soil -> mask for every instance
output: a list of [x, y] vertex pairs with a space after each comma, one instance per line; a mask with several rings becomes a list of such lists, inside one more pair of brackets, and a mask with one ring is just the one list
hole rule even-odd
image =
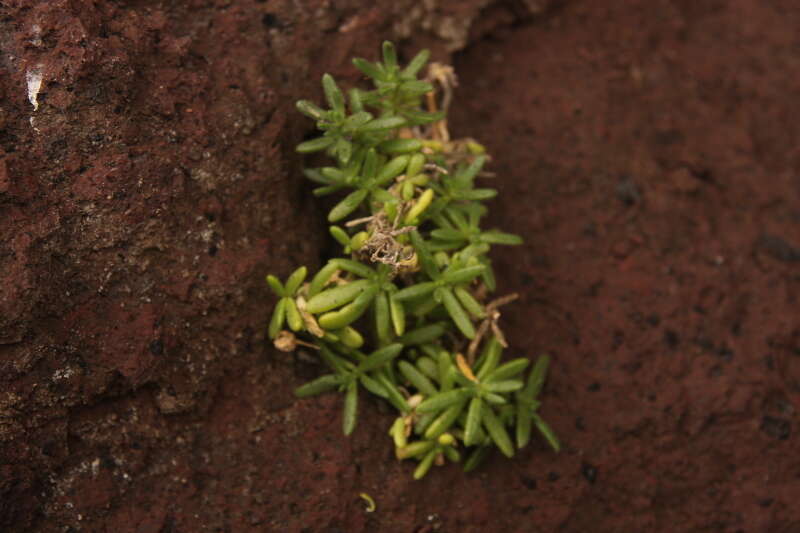
[[[503, 289], [524, 295], [504, 314], [511, 345], [528, 354], [547, 352], [554, 356], [543, 412], [567, 444], [558, 457], [542, 448], [523, 452], [512, 464], [498, 459], [459, 502], [486, 501], [484, 520], [497, 520], [496, 531], [622, 532], [627, 531], [735, 532], [800, 531], [800, 512], [793, 502], [800, 494], [797, 413], [800, 401], [800, 132], [797, 76], [800, 12], [793, 3], [658, 1], [650, 2], [573, 2], [535, 24], [496, 33], [470, 47], [455, 63], [462, 81], [452, 127], [485, 140], [494, 158], [500, 192], [493, 221], [527, 237], [525, 249], [498, 252]], [[469, 530], [474, 516], [445, 514], [457, 530]]]
[[[800, 11], [792, 1], [706, 0], [503, 2], [335, 2], [196, 0], [180, 3], [43, 1], [5, 3], [0, 9], [0, 405], [0, 528], [5, 531], [280, 532], [791, 532], [800, 531], [800, 449], [796, 435], [800, 402], [800, 87]], [[504, 310], [504, 328], [515, 353], [554, 357], [541, 411], [565, 444], [559, 455], [537, 441], [510, 460], [496, 456], [472, 476], [453, 466], [438, 468], [422, 482], [411, 481], [412, 465], [395, 462], [386, 432], [391, 417], [380, 403], [363, 398], [359, 427], [350, 439], [340, 435], [340, 397], [294, 400], [291, 390], [321, 370], [310, 356], [279, 353], [264, 343], [264, 327], [273, 301], [262, 280], [267, 271], [284, 277], [299, 263], [317, 267], [326, 247], [322, 211], [301, 177], [293, 147], [312, 127], [291, 108], [295, 98], [320, 98], [319, 77], [326, 70], [349, 82], [357, 80], [348, 58], [373, 55], [385, 37], [401, 38], [406, 53], [430, 45], [439, 59], [454, 59], [461, 83], [450, 121], [453, 134], [478, 138], [490, 147], [499, 195], [490, 221], [527, 238], [524, 247], [495, 251], [500, 290], [523, 295]], [[367, 513], [361, 491], [374, 497], [378, 510]]]

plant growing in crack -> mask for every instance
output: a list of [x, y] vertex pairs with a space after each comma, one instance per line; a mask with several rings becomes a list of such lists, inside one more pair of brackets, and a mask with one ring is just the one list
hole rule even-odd
[[328, 110], [304, 100], [297, 103], [298, 110], [314, 120], [322, 135], [297, 146], [299, 153], [324, 152], [334, 160], [334, 165], [305, 169], [306, 176], [318, 185], [313, 191], [317, 197], [347, 192], [328, 213], [331, 235], [342, 247], [343, 257], [330, 259], [308, 282], [306, 266], [295, 270], [283, 284], [271, 274], [266, 280], [278, 299], [269, 327], [269, 335], [279, 349], [290, 352], [301, 346], [312, 348], [332, 371], [296, 389], [296, 396], [305, 397], [336, 390], [344, 393], [343, 430], [347, 436], [356, 428], [360, 387], [390, 403], [399, 413], [389, 430], [398, 459], [417, 459], [414, 479], [422, 478], [433, 465], [464, 460], [464, 470], [473, 470], [494, 447], [509, 458], [530, 442], [533, 427], [556, 452], [561, 448], [555, 434], [537, 412], [549, 358], [540, 356], [524, 380], [530, 362], [526, 357], [501, 362], [506, 341], [499, 324], [499, 307], [512, 301], [516, 294], [490, 299], [497, 286], [488, 254], [492, 245], [520, 245], [520, 236], [480, 227], [487, 210], [483, 203], [497, 194], [495, 189], [474, 186], [488, 159], [483, 147], [472, 139], [451, 140], [445, 117], [456, 79], [450, 67], [432, 63], [425, 80], [418, 77], [428, 60], [428, 51], [422, 51], [401, 69], [392, 43], [384, 42], [380, 63], [357, 59], [352, 62], [373, 84], [373, 90], [351, 89], [346, 97], [330, 75], [323, 75], [322, 83]]

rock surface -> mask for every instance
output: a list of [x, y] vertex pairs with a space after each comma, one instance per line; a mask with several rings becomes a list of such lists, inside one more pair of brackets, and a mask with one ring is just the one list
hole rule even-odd
[[629, 1], [613, 2], [576, 1], [526, 27], [491, 34], [496, 38], [473, 45], [455, 64], [463, 80], [451, 125], [487, 140], [501, 190], [493, 211], [497, 225], [527, 236], [524, 250], [497, 250], [504, 288], [525, 295], [503, 313], [510, 344], [525, 354], [552, 353], [552, 371], [542, 412], [567, 445], [558, 456], [537, 448], [520, 453], [513, 464], [498, 460], [482, 479], [463, 492], [466, 502], [485, 501], [481, 514], [445, 513], [447, 530], [474, 531], [480, 517], [486, 531], [595, 532], [799, 532], [800, 444], [797, 434], [800, 403], [800, 282], [797, 259], [800, 242], [800, 106], [796, 73], [800, 12], [794, 2]]
[[[667, 1], [383, 1], [195, 0], [183, 2], [13, 1], [0, 6], [0, 352], [0, 528], [4, 531], [141, 531], [434, 532], [800, 531], [797, 419], [800, 385], [797, 254], [800, 247], [800, 133], [796, 75], [800, 14], [792, 1]], [[454, 51], [461, 81], [450, 127], [488, 143], [501, 192], [492, 215], [497, 225], [526, 236], [526, 247], [496, 252], [501, 291], [524, 295], [504, 311], [505, 330], [516, 353], [554, 355], [543, 411], [566, 445], [559, 456], [537, 442], [510, 461], [495, 456], [473, 477], [447, 466], [414, 483], [408, 465], [394, 462], [379, 402], [364, 402], [359, 428], [349, 440], [340, 433], [340, 397], [295, 401], [291, 389], [320, 372], [312, 357], [279, 353], [264, 343], [264, 329], [273, 301], [262, 279], [268, 271], [285, 277], [299, 263], [316, 267], [327, 250], [322, 211], [303, 180], [294, 147], [313, 127], [292, 108], [296, 98], [319, 99], [322, 72], [355, 83], [350, 56], [374, 57], [384, 38], [400, 39], [406, 53], [427, 45], [443, 61]], [[366, 513], [360, 491], [376, 499], [377, 512]]]
[[[0, 7], [0, 324], [0, 529], [7, 531], [289, 531], [352, 522], [353, 494], [340, 484], [353, 481], [356, 457], [383, 457], [386, 447], [365, 456], [339, 435], [333, 403], [295, 402], [290, 390], [318, 369], [264, 346], [264, 329], [273, 302], [262, 279], [268, 271], [284, 276], [300, 263], [316, 266], [323, 253], [324, 226], [292, 148], [314, 127], [293, 109], [296, 98], [320, 98], [319, 78], [326, 70], [352, 84], [358, 79], [349, 62], [352, 55], [375, 56], [383, 38], [402, 38], [407, 51], [429, 44], [441, 59], [465, 44], [474, 20], [481, 20], [480, 32], [532, 11], [524, 9], [485, 16], [488, 0], [471, 0], [452, 7], [445, 2], [377, 1], [367, 7], [356, 1], [193, 0], [173, 3], [52, 0], [14, 1]], [[299, 451], [298, 442], [316, 443]]]

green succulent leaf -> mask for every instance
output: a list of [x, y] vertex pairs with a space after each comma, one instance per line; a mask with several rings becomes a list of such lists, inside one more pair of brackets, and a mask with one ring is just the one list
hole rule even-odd
[[420, 70], [425, 66], [430, 56], [430, 52], [427, 50], [421, 50], [409, 63], [402, 72], [403, 78], [415, 78]]
[[461, 388], [450, 391], [433, 394], [417, 406], [416, 411], [420, 413], [438, 412], [466, 399], [471, 394], [468, 389]]
[[481, 241], [492, 244], [511, 245], [519, 245], [523, 244], [523, 239], [517, 235], [495, 231], [486, 231], [481, 234]]
[[549, 357], [546, 355], [542, 355], [537, 360], [530, 374], [525, 388], [520, 394], [522, 398], [529, 402], [538, 396], [543, 386], [546, 376], [549, 363]]
[[269, 275], [265, 278], [268, 284], [275, 295], [279, 297], [284, 297], [287, 292], [283, 285], [274, 275]]
[[312, 190], [313, 194], [318, 197], [326, 196], [333, 193], [337, 192], [343, 188], [343, 185], [337, 185], [332, 185], [321, 187], [316, 188]]
[[336, 142], [335, 138], [327, 136], [322, 136], [299, 144], [296, 148], [297, 153], [312, 153], [327, 149]]
[[451, 389], [455, 380], [454, 376], [458, 372], [452, 361], [451, 356], [448, 352], [442, 350], [438, 355], [437, 359], [438, 373], [439, 378], [438, 379], [441, 385], [440, 390], [441, 392], [445, 392]]
[[483, 397], [487, 402], [493, 404], [493, 405], [504, 406], [508, 404], [506, 397], [501, 394], [490, 392], [484, 387]]
[[370, 392], [382, 398], [388, 398], [388, 393], [382, 384], [376, 380], [365, 374], [359, 376], [359, 382]]
[[502, 381], [496, 381], [485, 383], [484, 386], [485, 390], [494, 393], [504, 393], [513, 392], [522, 389], [524, 385], [523, 381], [515, 380], [506, 380]]
[[328, 216], [328, 222], [337, 222], [353, 212], [361, 205], [366, 198], [369, 192], [367, 189], [360, 189], [351, 193], [338, 203], [330, 212]]
[[336, 142], [332, 147], [334, 152], [338, 158], [342, 163], [347, 164], [351, 159], [352, 154], [353, 150], [353, 146], [351, 142], [343, 138], [339, 138]]
[[348, 94], [350, 105], [350, 109], [354, 112], [361, 112], [364, 108], [362, 95], [362, 91], [356, 88], [348, 90]]
[[396, 453], [397, 457], [402, 460], [409, 458], [419, 457], [424, 455], [432, 449], [435, 445], [434, 441], [427, 440], [419, 441], [413, 442], [404, 447], [397, 450]]
[[534, 423], [539, 431], [554, 451], [559, 452], [560, 450], [560, 443], [556, 435], [545, 421], [537, 414], [533, 414], [532, 417]]
[[413, 477], [416, 480], [422, 479], [426, 475], [433, 463], [436, 456], [436, 450], [432, 450], [427, 453], [414, 472]]
[[401, 374], [421, 393], [426, 396], [434, 396], [437, 392], [435, 385], [421, 372], [413, 365], [405, 360], [401, 360], [398, 364], [398, 368]]
[[333, 371], [342, 376], [350, 375], [350, 366], [348, 366], [347, 362], [338, 355], [329, 347], [323, 343], [320, 347], [320, 356], [328, 365]]
[[297, 397], [302, 398], [318, 395], [338, 388], [343, 382], [341, 375], [329, 374], [320, 377], [295, 389], [294, 393]]
[[464, 437], [464, 444], [467, 446], [471, 446], [477, 443], [478, 430], [480, 430], [483, 405], [482, 399], [479, 397], [474, 397], [470, 402], [469, 408], [466, 421]]
[[360, 262], [344, 258], [338, 258], [331, 261], [339, 268], [363, 278], [369, 278], [376, 273], [369, 267]]
[[382, 152], [388, 154], [407, 154], [417, 152], [421, 150], [423, 146], [421, 141], [417, 139], [392, 139], [383, 142], [378, 145], [378, 149]]
[[475, 158], [473, 162], [468, 167], [457, 174], [457, 179], [459, 183], [465, 184], [470, 183], [477, 175], [481, 171], [487, 160], [486, 156], [481, 155]]
[[482, 419], [484, 426], [492, 440], [497, 446], [503, 454], [510, 458], [514, 455], [514, 448], [506, 429], [495, 413], [492, 407], [484, 404], [482, 412]]
[[321, 316], [318, 321], [321, 327], [328, 330], [342, 328], [350, 324], [359, 318], [366, 310], [372, 300], [378, 292], [378, 286], [372, 285], [367, 288], [350, 303], [341, 308], [340, 310], [329, 312]]
[[436, 239], [447, 241], [463, 241], [465, 237], [461, 231], [455, 229], [449, 228], [439, 228], [431, 231], [431, 236]]
[[407, 167], [409, 159], [409, 155], [400, 155], [393, 158], [387, 163], [382, 168], [378, 173], [375, 179], [375, 185], [379, 186], [383, 186], [401, 174]]
[[460, 462], [461, 458], [460, 453], [456, 449], [451, 446], [447, 446], [442, 449], [445, 456], [452, 462]]
[[351, 381], [348, 385], [345, 397], [345, 401], [343, 415], [343, 431], [345, 435], [350, 435], [356, 427], [358, 408], [358, 389], [355, 381]]
[[404, 82], [399, 86], [399, 90], [407, 94], [419, 96], [434, 90], [434, 87], [430, 83], [422, 81], [416, 80]]
[[479, 381], [483, 381], [498, 365], [501, 357], [503, 348], [497, 338], [493, 336], [487, 343], [481, 356], [476, 364], [478, 371], [476, 375]]
[[405, 398], [399, 390], [394, 382], [389, 378], [385, 372], [377, 374], [376, 380], [383, 386], [387, 393], [387, 399], [402, 413], [409, 413], [410, 408]]
[[412, 245], [413, 245], [416, 251], [423, 269], [426, 274], [433, 280], [438, 280], [441, 276], [441, 275], [434, 259], [427, 245], [422, 237], [416, 229], [410, 233]]
[[394, 296], [395, 301], [400, 302], [426, 296], [434, 291], [439, 285], [435, 282], [422, 282], [424, 283], [419, 283], [398, 291]]
[[317, 295], [328, 283], [333, 275], [339, 268], [334, 262], [330, 262], [321, 269], [318, 272], [313, 278], [309, 286], [309, 296], [312, 297]]
[[360, 58], [355, 58], [351, 61], [355, 67], [367, 76], [375, 80], [383, 80], [386, 74], [379, 64], [372, 63]]
[[474, 470], [481, 465], [492, 449], [488, 446], [480, 446], [471, 452], [471, 453], [467, 460], [465, 461], [463, 469], [466, 474]]
[[459, 301], [472, 318], [477, 319], [481, 319], [485, 317], [486, 313], [483, 307], [468, 290], [463, 287], [459, 286], [454, 288], [454, 292]]
[[418, 345], [428, 343], [437, 339], [445, 333], [446, 329], [445, 325], [440, 322], [417, 328], [406, 333], [396, 340], [404, 345], [409, 346]]
[[275, 339], [282, 328], [285, 321], [286, 313], [286, 298], [281, 298], [278, 302], [275, 308], [269, 325], [268, 332], [270, 338]]
[[432, 113], [411, 109], [401, 111], [403, 115], [408, 121], [410, 125], [424, 125], [439, 121], [447, 117], [443, 111], [440, 112]]
[[325, 96], [329, 106], [335, 111], [342, 113], [344, 113], [344, 96], [331, 75], [326, 73], [322, 78], [322, 83]]
[[360, 363], [358, 368], [362, 372], [369, 372], [379, 368], [389, 363], [399, 355], [403, 348], [402, 344], [394, 343], [375, 351], [367, 357], [364, 361]]
[[427, 429], [435, 420], [438, 413], [415, 413], [416, 416], [414, 424], [414, 433], [417, 435], [422, 436]]
[[404, 126], [407, 122], [405, 118], [395, 116], [393, 117], [386, 117], [375, 119], [365, 124], [361, 128], [361, 132], [368, 132], [383, 131], [391, 129], [395, 129]]
[[532, 418], [533, 413], [529, 405], [522, 403], [517, 403], [516, 422], [515, 430], [517, 447], [520, 449], [524, 448], [530, 442]]
[[476, 265], [447, 272], [441, 277], [446, 283], [453, 284], [466, 283], [471, 281], [480, 275], [485, 270], [485, 266], [481, 265]]
[[396, 293], [389, 297], [389, 306], [391, 319], [395, 334], [398, 336], [402, 336], [405, 332], [406, 319], [405, 314], [405, 309], [401, 301], [396, 299]]
[[474, 189], [458, 191], [455, 196], [461, 200], [469, 200], [478, 201], [491, 199], [497, 196], [497, 190], [488, 188], [481, 188], [479, 189]]
[[357, 349], [361, 347], [364, 343], [364, 338], [359, 332], [350, 326], [346, 326], [345, 328], [340, 329], [335, 332], [341, 342], [347, 347]]
[[390, 340], [392, 327], [389, 306], [388, 296], [383, 292], [379, 292], [375, 298], [373, 307], [375, 320], [375, 332], [379, 345], [384, 345]]
[[359, 111], [349, 116], [343, 123], [343, 128], [348, 131], [357, 131], [361, 132], [368, 131], [367, 129], [373, 117], [372, 114], [365, 111]]
[[456, 421], [463, 410], [466, 401], [463, 399], [458, 402], [450, 406], [441, 413], [428, 427], [423, 435], [427, 439], [435, 439], [446, 431], [450, 429]]
[[285, 287], [285, 291], [287, 296], [294, 295], [307, 276], [307, 269], [304, 265], [294, 271], [287, 280]]
[[296, 108], [302, 113], [311, 118], [315, 120], [321, 120], [324, 115], [324, 111], [312, 102], [305, 100], [299, 100], [296, 104]]
[[285, 304], [286, 320], [291, 330], [296, 332], [302, 330], [304, 326], [304, 322], [302, 318], [295, 302], [291, 297], [285, 297]]
[[475, 329], [469, 317], [462, 307], [454, 295], [451, 289], [447, 288], [441, 288], [442, 302], [453, 321], [464, 336], [469, 339], [475, 338]]
[[438, 369], [438, 365], [434, 360], [426, 356], [424, 356], [417, 359], [416, 366], [420, 372], [430, 379], [435, 381], [439, 381]]
[[509, 379], [523, 372], [527, 367], [529, 363], [529, 360], [525, 358], [517, 358], [498, 367], [486, 376], [486, 382], [497, 382]]
[[329, 231], [331, 235], [335, 239], [343, 246], [347, 247], [350, 243], [350, 237], [345, 230], [338, 226], [329, 226]]
[[383, 41], [382, 46], [383, 62], [387, 69], [394, 69], [397, 65], [397, 60], [395, 48], [393, 43], [389, 41]]
[[308, 301], [306, 305], [306, 310], [311, 313], [316, 314], [326, 312], [346, 304], [354, 300], [366, 289], [371, 286], [371, 282], [367, 280], [356, 280], [324, 291], [317, 294]]

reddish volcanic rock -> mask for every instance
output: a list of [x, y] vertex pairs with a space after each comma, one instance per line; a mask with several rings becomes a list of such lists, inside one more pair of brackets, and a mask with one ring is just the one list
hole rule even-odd
[[[202, 0], [175, 2], [16, 1], [0, 6], [0, 470], [0, 528], [4, 531], [143, 531], [432, 532], [800, 531], [797, 426], [800, 341], [797, 267], [800, 256], [800, 133], [796, 77], [800, 14], [792, 2], [634, 1], [409, 2]], [[358, 429], [349, 440], [340, 434], [340, 397], [295, 400], [291, 389], [320, 372], [312, 357], [279, 353], [264, 342], [264, 328], [274, 301], [262, 280], [268, 271], [283, 277], [299, 264], [317, 267], [328, 246], [321, 206], [304, 181], [293, 148], [314, 126], [293, 110], [294, 99], [319, 99], [322, 72], [356, 83], [351, 56], [374, 57], [383, 38], [399, 39], [406, 54], [428, 45], [440, 61], [454, 59], [461, 83], [452, 112], [451, 131], [487, 142], [500, 194], [491, 213], [496, 225], [526, 236], [525, 246], [495, 252], [501, 293], [518, 291], [522, 298], [502, 310], [513, 353], [553, 355], [542, 411], [565, 443], [559, 456], [538, 441], [510, 461], [495, 456], [474, 476], [449, 465], [414, 483], [409, 465], [394, 461], [382, 404], [365, 400]], [[366, 513], [360, 491], [376, 499], [377, 512]]]

